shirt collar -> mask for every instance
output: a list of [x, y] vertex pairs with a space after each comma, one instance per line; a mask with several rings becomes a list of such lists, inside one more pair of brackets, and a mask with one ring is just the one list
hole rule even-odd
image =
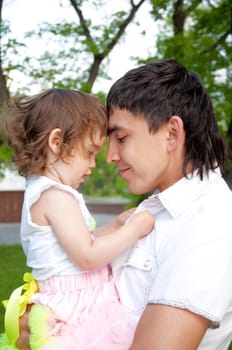
[[168, 188], [162, 192], [156, 191], [148, 198], [151, 199], [155, 197], [158, 197], [160, 201], [165, 208], [170, 214], [174, 218], [180, 214], [192, 202], [203, 195], [207, 186], [222, 176], [218, 167], [217, 169], [213, 171], [211, 170], [208, 175], [204, 174], [203, 180], [200, 180], [200, 178], [196, 171], [192, 175], [190, 174], [188, 178], [184, 177], [173, 185]]

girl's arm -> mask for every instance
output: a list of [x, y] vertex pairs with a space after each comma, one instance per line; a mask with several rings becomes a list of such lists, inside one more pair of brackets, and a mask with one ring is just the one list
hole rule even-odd
[[38, 201], [31, 207], [31, 213], [33, 222], [39, 225], [49, 225], [53, 228], [58, 240], [71, 260], [81, 268], [85, 270], [89, 270], [97, 268], [107, 264], [114, 258], [136, 242], [141, 237], [147, 234], [153, 229], [154, 223], [153, 217], [148, 211], [139, 213], [132, 216], [128, 223], [107, 235], [101, 236], [95, 240], [92, 240], [88, 227], [86, 225], [79, 206], [75, 198], [70, 193], [53, 188], [42, 193]]

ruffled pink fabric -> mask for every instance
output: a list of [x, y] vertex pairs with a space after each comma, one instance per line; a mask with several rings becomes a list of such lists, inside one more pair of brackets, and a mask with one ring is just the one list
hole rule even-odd
[[128, 350], [132, 342], [136, 325], [136, 321], [124, 307], [120, 303], [119, 297], [113, 281], [112, 276], [108, 268], [105, 268], [99, 271], [85, 273], [75, 276], [58, 276], [45, 281], [39, 282], [40, 289], [40, 293], [35, 294], [32, 301], [50, 307], [54, 313], [54, 319], [49, 322], [50, 326], [49, 333], [52, 337], [42, 350], [96, 350]]

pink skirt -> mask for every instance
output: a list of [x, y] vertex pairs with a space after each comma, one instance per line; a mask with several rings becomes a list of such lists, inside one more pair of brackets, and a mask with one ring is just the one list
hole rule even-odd
[[119, 296], [114, 283], [110, 269], [107, 267], [100, 270], [82, 273], [78, 275], [56, 276], [44, 281], [39, 281], [39, 286], [40, 292], [35, 294], [32, 298], [33, 303], [40, 304], [47, 306], [52, 310], [54, 316], [49, 324], [49, 333], [50, 337], [48, 343], [41, 349], [58, 350], [128, 350], [133, 340], [136, 324], [135, 318], [120, 304]]

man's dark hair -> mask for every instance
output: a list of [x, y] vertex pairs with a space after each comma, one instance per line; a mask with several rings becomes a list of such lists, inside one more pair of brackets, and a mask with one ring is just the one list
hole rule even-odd
[[186, 177], [186, 169], [189, 163], [193, 165], [193, 170], [197, 170], [202, 180], [204, 170], [208, 173], [209, 170], [218, 167], [223, 171], [225, 162], [227, 157], [227, 148], [224, 140], [219, 132], [210, 97], [197, 74], [187, 70], [182, 64], [173, 59], [153, 61], [129, 71], [121, 78], [114, 83], [109, 92], [107, 98], [107, 108], [109, 117], [115, 109], [129, 110], [135, 117], [140, 116], [147, 120], [150, 132], [155, 132], [170, 119], [174, 115], [178, 116], [182, 119], [186, 135], [185, 148], [185, 155], [183, 165], [183, 173]]

